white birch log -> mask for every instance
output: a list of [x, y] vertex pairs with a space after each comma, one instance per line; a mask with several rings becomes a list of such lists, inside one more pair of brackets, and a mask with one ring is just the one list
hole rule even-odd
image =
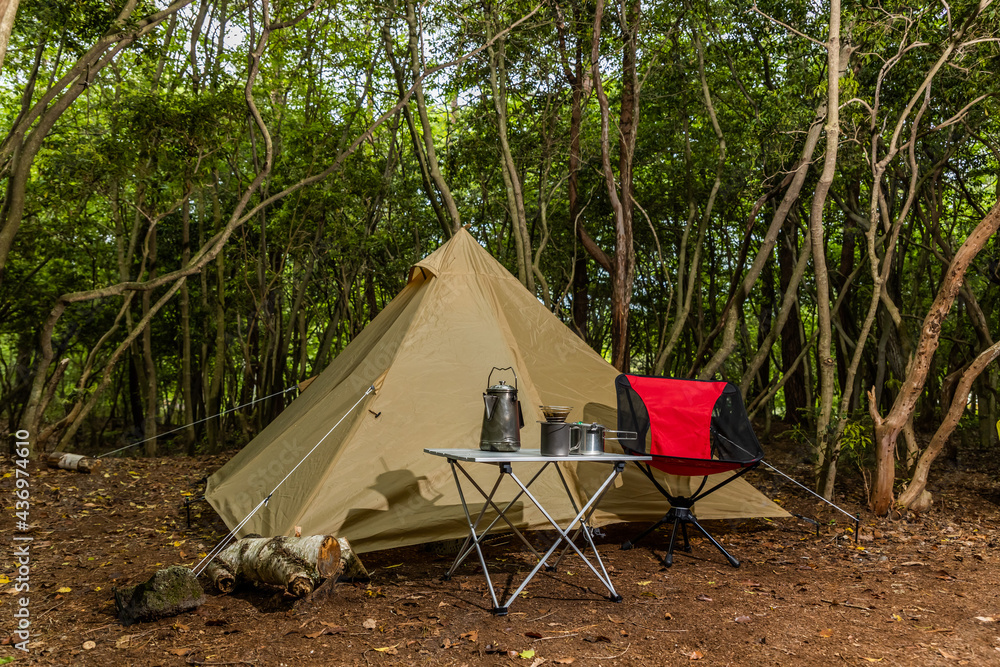
[[235, 587], [236, 579], [235, 575], [223, 564], [217, 558], [209, 562], [206, 567], [204, 573], [212, 583], [215, 588], [223, 594], [227, 594], [233, 591]]
[[301, 537], [246, 537], [228, 546], [205, 567], [205, 574], [222, 594], [231, 592], [237, 580], [280, 586], [297, 597], [308, 595], [324, 580], [343, 574], [348, 579], [366, 579], [368, 574], [346, 539], [331, 536], [318, 535]]
[[101, 463], [100, 459], [88, 457], [82, 455], [60, 452], [53, 452], [46, 455], [46, 462], [49, 467], [76, 471], [89, 474], [94, 470], [100, 467]]

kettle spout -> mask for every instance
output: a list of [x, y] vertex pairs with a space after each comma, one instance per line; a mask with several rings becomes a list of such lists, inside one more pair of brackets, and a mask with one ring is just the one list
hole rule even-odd
[[485, 394], [483, 396], [485, 407], [485, 417], [486, 421], [491, 421], [498, 400], [498, 396]]

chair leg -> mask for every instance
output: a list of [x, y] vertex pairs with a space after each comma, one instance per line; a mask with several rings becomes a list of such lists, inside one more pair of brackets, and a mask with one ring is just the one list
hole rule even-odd
[[693, 550], [690, 545], [687, 527], [687, 522], [682, 521], [681, 524], [684, 544], [683, 547], [683, 551], [689, 553]]
[[691, 525], [710, 541], [712, 545], [722, 553], [732, 567], [739, 568], [740, 562], [729, 553], [717, 540], [700, 525], [690, 508], [684, 507], [672, 507], [669, 512], [657, 522], [646, 529], [634, 538], [621, 544], [621, 550], [629, 550], [639, 541], [664, 524], [672, 522], [672, 528], [667, 551], [662, 561], [665, 567], [671, 567], [679, 531], [683, 542], [682, 551], [692, 553], [687, 526]]
[[665, 523], [672, 519], [672, 513], [670, 511], [655, 523], [630, 540], [628, 540], [621, 545], [621, 550], [630, 550], [635, 544]]
[[665, 567], [671, 567], [673, 562], [673, 555], [679, 525], [681, 527], [685, 543], [687, 546], [687, 540], [686, 529], [683, 525], [681, 519], [675, 514], [667, 552], [662, 561]]
[[692, 514], [689, 518], [685, 519], [685, 523], [690, 523], [708, 539], [725, 557], [733, 568], [737, 568], [740, 566], [740, 562], [735, 558], [709, 533], [704, 529]]

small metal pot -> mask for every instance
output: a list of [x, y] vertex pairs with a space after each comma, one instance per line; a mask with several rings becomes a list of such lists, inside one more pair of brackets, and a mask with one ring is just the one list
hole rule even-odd
[[634, 440], [637, 436], [636, 432], [611, 430], [600, 424], [596, 423], [586, 425], [580, 425], [586, 429], [580, 449], [580, 454], [585, 455], [598, 455], [605, 452], [605, 440]]
[[595, 455], [604, 453], [605, 449], [605, 433], [606, 429], [602, 424], [595, 423], [586, 426], [586, 431], [583, 437], [583, 442], [579, 453], [585, 455]]

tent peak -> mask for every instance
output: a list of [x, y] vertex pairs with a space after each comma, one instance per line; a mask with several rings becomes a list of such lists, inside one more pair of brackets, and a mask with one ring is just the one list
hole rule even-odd
[[419, 275], [426, 279], [429, 274], [439, 277], [446, 273], [454, 273], [459, 274], [473, 272], [482, 272], [485, 264], [503, 268], [464, 226], [456, 232], [454, 236], [443, 243], [434, 251], [412, 266], [408, 281], [412, 281]]

